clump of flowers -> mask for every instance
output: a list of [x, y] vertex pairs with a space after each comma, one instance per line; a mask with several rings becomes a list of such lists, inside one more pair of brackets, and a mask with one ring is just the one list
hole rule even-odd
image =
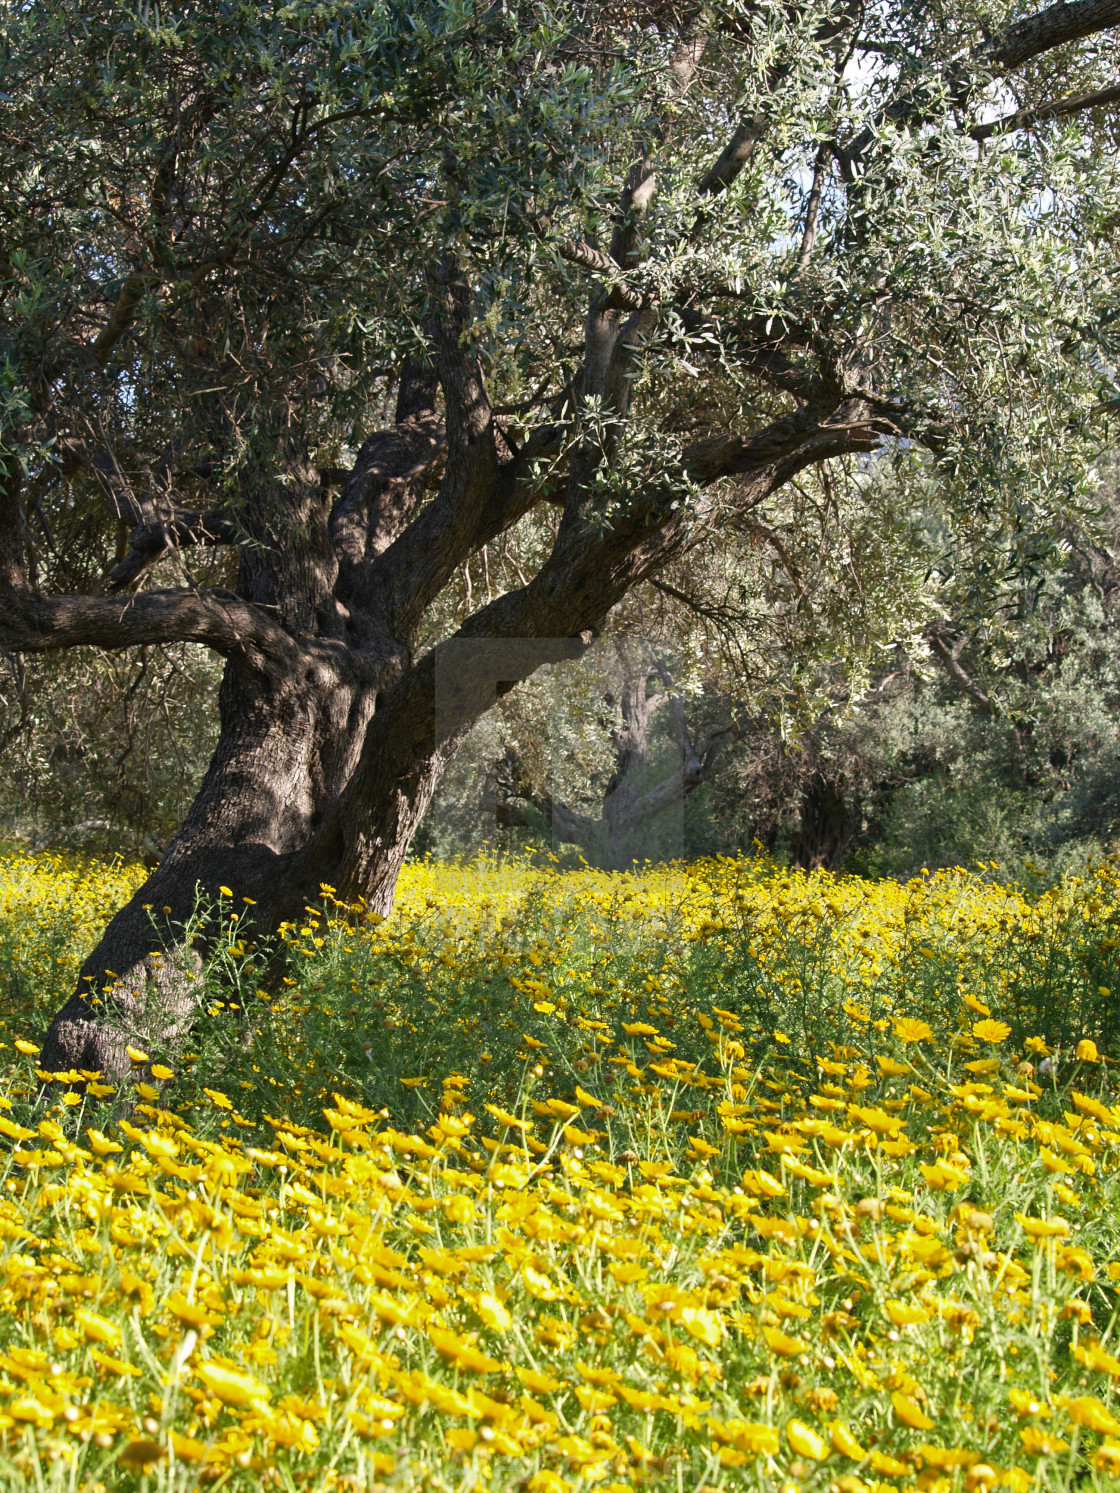
[[10, 1059], [0, 1099], [0, 1459], [14, 1488], [59, 1468], [67, 1487], [360, 1489], [487, 1486], [550, 1493], [659, 1487], [977, 1490], [1071, 1485], [1120, 1471], [1120, 1350], [1112, 1320], [1120, 1268], [1120, 1123], [1099, 1004], [1112, 987], [1118, 904], [1110, 873], [1036, 897], [949, 874], [898, 887], [723, 861], [614, 877], [506, 866], [408, 868], [396, 914], [377, 924], [325, 897], [286, 933], [288, 984], [258, 993], [259, 958], [229, 922], [222, 1007], [199, 1028], [196, 1053], [137, 1048], [130, 1086], [63, 1074], [48, 1103], [37, 1100], [37, 1038], [9, 1009]]

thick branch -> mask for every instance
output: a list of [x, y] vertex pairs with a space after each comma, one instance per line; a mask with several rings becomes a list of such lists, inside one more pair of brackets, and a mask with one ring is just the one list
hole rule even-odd
[[[569, 465], [566, 507], [577, 513], [596, 469], [604, 462], [610, 465], [617, 442], [619, 421], [625, 416], [632, 386], [630, 377], [641, 341], [653, 325], [656, 313], [617, 295], [617, 286], [593, 296], [587, 310], [580, 396], [589, 417]], [[633, 163], [619, 197], [607, 260], [624, 273], [636, 267], [642, 256], [640, 226], [655, 196], [657, 185], [654, 150], [668, 138], [673, 102], [686, 91], [700, 63], [708, 33], [697, 26], [694, 16], [679, 37], [668, 67], [667, 106], [661, 122], [643, 142], [641, 158]], [[623, 327], [620, 312], [629, 309], [631, 316]]]
[[[1120, 0], [1061, 0], [1048, 8], [1018, 22], [988, 44], [979, 54], [979, 63], [997, 77], [1009, 74], [1033, 59], [1067, 43], [1120, 25]], [[872, 145], [884, 120], [916, 129], [937, 116], [947, 95], [960, 107], [967, 107], [975, 91], [976, 81], [968, 70], [953, 62], [946, 71], [905, 88], [883, 111], [877, 122], [866, 126], [848, 148], [832, 147], [846, 181], [853, 182], [862, 156]], [[1001, 121], [991, 133], [1020, 126]]]
[[444, 394], [446, 434], [446, 462], [442, 481], [435, 497], [366, 570], [366, 593], [377, 597], [386, 625], [397, 634], [410, 635], [423, 611], [473, 549], [480, 522], [501, 483], [494, 426], [478, 354], [472, 343], [464, 344], [472, 297], [456, 262], [450, 257], [433, 269], [431, 279], [442, 307], [437, 330], [439, 382]]
[[422, 501], [426, 478], [437, 465], [445, 446], [443, 419], [434, 411], [413, 417], [386, 431], [374, 433], [363, 445], [331, 518], [331, 537], [341, 557], [353, 565], [375, 560], [404, 531]]
[[617, 831], [624, 831], [626, 827], [651, 825], [670, 809], [682, 803], [703, 782], [701, 777], [679, 768], [637, 797], [628, 799], [625, 804], [625, 813], [617, 818]]
[[118, 592], [138, 582], [147, 571], [172, 549], [206, 545], [231, 545], [239, 543], [243, 537], [235, 516], [222, 509], [213, 509], [199, 514], [180, 509], [173, 517], [149, 519], [137, 526], [130, 536], [129, 549], [124, 558], [109, 574], [107, 578], [109, 592]]
[[82, 645], [116, 649], [138, 645], [188, 641], [206, 645], [221, 655], [266, 672], [295, 669], [301, 653], [296, 642], [261, 609], [224, 590], [194, 590], [146, 591], [125, 601], [103, 597], [40, 595], [23, 588], [0, 589], [0, 646], [14, 652], [45, 653]]
[[665, 143], [669, 136], [673, 104], [686, 93], [699, 66], [709, 35], [702, 24], [697, 26], [695, 16], [684, 28], [670, 57], [667, 71], [666, 104], [661, 121], [652, 131], [643, 149], [642, 158], [634, 163], [621, 193], [610, 246], [610, 258], [624, 271], [634, 267], [640, 256], [639, 225], [649, 208], [656, 191], [656, 171], [652, 151]]
[[[587, 849], [595, 847], [602, 823], [573, 808], [564, 801], [548, 794], [534, 792], [525, 784], [513, 789], [510, 797], [528, 804], [543, 817], [547, 826], [557, 841], [577, 844]], [[511, 801], [507, 799], [497, 804], [499, 821], [511, 826], [530, 827], [529, 819], [513, 817]]]
[[538, 426], [510, 460], [494, 468], [486, 492], [477, 492], [473, 514], [460, 514], [460, 519], [473, 516], [473, 526], [461, 521], [452, 535], [436, 505], [449, 503], [446, 471], [438, 498], [363, 572], [361, 595], [368, 605], [377, 607], [383, 624], [397, 635], [406, 635], [413, 622], [436, 597], [451, 576], [468, 558], [518, 522], [528, 511], [542, 501], [556, 502], [558, 477], [548, 471], [547, 463], [562, 448], [574, 395], [570, 388], [560, 392], [550, 404], [552, 423]]
[[86, 350], [84, 360], [97, 369], [104, 368], [113, 350], [131, 326], [142, 298], [147, 291], [160, 285], [165, 277], [162, 273], [141, 271], [129, 275], [122, 285], [109, 320]]
[[362, 446], [329, 520], [330, 539], [339, 558], [338, 597], [358, 621], [368, 622], [383, 592], [373, 565], [408, 528], [420, 508], [445, 447], [445, 424], [437, 408], [438, 380], [432, 367], [408, 358], [401, 372], [394, 427], [372, 434]]
[[767, 127], [768, 121], [766, 116], [760, 113], [753, 116], [738, 126], [717, 160], [701, 180], [698, 189], [702, 194], [715, 195], [727, 189], [750, 163]]
[[772, 472], [773, 486], [781, 485], [806, 465], [838, 455], [877, 449], [883, 436], [895, 428], [859, 396], [838, 403], [833, 409], [805, 406], [790, 415], [779, 418], [754, 436], [744, 437], [736, 433], [722, 433], [693, 444], [683, 453], [686, 468], [693, 479], [709, 483], [723, 476]]
[[[697, 750], [687, 723], [682, 696], [675, 693], [670, 696], [670, 719], [681, 756], [681, 775], [683, 796], [687, 797], [705, 782], [710, 774], [722, 746], [729, 739], [738, 740], [743, 732], [740, 723], [734, 720], [710, 734], [702, 750]], [[666, 684], [670, 682], [666, 674]]]
[[806, 214], [801, 243], [793, 273], [795, 277], [799, 277], [807, 267], [815, 244], [825, 168], [828, 158], [828, 153], [825, 146], [821, 145], [818, 149], [814, 164], [814, 170], [811, 187], [807, 203]]
[[1059, 0], [1055, 4], [1015, 23], [985, 49], [984, 60], [998, 73], [1011, 72], [1039, 55], [1063, 45], [1120, 25], [1120, 0]]
[[[729, 187], [749, 164], [770, 123], [768, 115], [759, 111], [739, 125], [718, 159], [701, 180], [698, 187], [701, 194], [715, 195]], [[863, 4], [849, 1], [817, 26], [815, 40], [821, 46], [849, 37], [862, 18]], [[782, 62], [770, 68], [767, 79], [768, 89], [771, 94], [777, 93], [790, 72], [788, 63]], [[850, 54], [849, 48], [841, 47], [836, 63], [835, 76], [839, 78]]]
[[559, 254], [568, 262], [610, 278], [612, 282], [603, 305], [609, 304], [613, 309], [635, 309], [642, 304], [642, 297], [621, 281], [622, 272], [618, 264], [607, 254], [585, 241], [567, 241], [559, 245]]
[[355, 567], [370, 562], [385, 552], [412, 520], [422, 498], [424, 478], [445, 447], [444, 421], [436, 409], [434, 379], [429, 383], [427, 400], [402, 414], [403, 397], [398, 400], [398, 422], [387, 430], [374, 433], [363, 444], [330, 519], [331, 537], [341, 561]]

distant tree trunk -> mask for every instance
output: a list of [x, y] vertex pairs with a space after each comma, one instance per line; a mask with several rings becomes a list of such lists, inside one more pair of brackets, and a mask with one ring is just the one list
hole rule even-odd
[[[738, 734], [739, 727], [733, 723], [711, 734], [701, 749], [697, 748], [689, 729], [681, 696], [673, 691], [670, 672], [661, 660], [646, 661], [622, 641], [616, 644], [623, 669], [623, 682], [618, 700], [622, 726], [611, 735], [617, 758], [596, 818], [527, 783], [515, 756], [509, 755], [499, 771], [498, 815], [503, 823], [527, 825], [531, 822], [517, 807], [516, 800], [530, 804], [544, 819], [556, 841], [578, 845], [589, 862], [602, 869], [622, 870], [647, 857], [656, 846], [658, 828], [670, 811], [680, 807], [708, 778], [724, 740]], [[668, 769], [659, 771], [651, 760], [651, 730], [657, 713], [668, 714], [670, 745], [675, 759]]]
[[804, 790], [799, 807], [799, 824], [791, 845], [791, 858], [794, 865], [810, 870], [822, 869], [839, 870], [853, 838], [848, 806], [841, 781], [836, 778], [826, 778], [818, 773]]

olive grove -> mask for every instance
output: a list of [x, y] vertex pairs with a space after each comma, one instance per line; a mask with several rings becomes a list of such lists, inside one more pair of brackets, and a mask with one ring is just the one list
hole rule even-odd
[[[434, 789], [471, 724], [538, 666], [582, 654], [620, 601], [655, 581], [695, 608], [703, 553], [781, 543], [770, 509], [812, 515], [875, 495], [886, 556], [920, 505], [976, 557], [977, 607], [997, 572], [1027, 573], [1092, 501], [1085, 474], [1116, 410], [1118, 181], [1114, 47], [1120, 0], [948, 5], [935, 0], [724, 0], [715, 4], [354, 0], [143, 5], [31, 0], [0, 19], [0, 236], [0, 644], [10, 655], [200, 643], [224, 660], [217, 745], [196, 799], [148, 882], [107, 928], [43, 1048], [44, 1067], [121, 1073], [128, 1039], [169, 1043], [194, 1019], [198, 944], [185, 934], [198, 898], [227, 885], [245, 902], [245, 935], [266, 935], [329, 885], [343, 901], [383, 912]], [[861, 647], [921, 628], [926, 583], [899, 542], [896, 562], [852, 573]], [[54, 536], [77, 529], [102, 563], [92, 575]]]

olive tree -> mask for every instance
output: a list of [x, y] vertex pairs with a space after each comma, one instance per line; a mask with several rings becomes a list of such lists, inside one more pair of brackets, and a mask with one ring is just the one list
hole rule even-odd
[[[247, 934], [265, 934], [329, 884], [344, 901], [383, 913], [431, 794], [471, 723], [541, 664], [580, 655], [622, 597], [753, 523], [766, 502], [815, 473], [821, 488], [853, 481], [876, 454], [937, 487], [945, 517], [1028, 564], [1038, 537], [1078, 504], [1085, 449], [1114, 403], [1117, 191], [1109, 28], [1120, 23], [1120, 0], [1073, 0], [1036, 9], [1002, 0], [732, 0], [710, 4], [355, 0], [145, 5], [29, 0], [0, 19], [0, 226], [0, 645], [13, 654], [197, 643], [224, 659], [217, 746], [193, 807], [148, 882], [110, 924], [48, 1035], [45, 1067], [120, 1073], [129, 1036], [171, 1043], [196, 1010], [187, 927], [197, 896], [227, 885], [250, 901]], [[105, 570], [82, 578], [46, 541], [62, 515], [103, 536]], [[486, 600], [456, 614], [447, 595], [500, 552]]]

